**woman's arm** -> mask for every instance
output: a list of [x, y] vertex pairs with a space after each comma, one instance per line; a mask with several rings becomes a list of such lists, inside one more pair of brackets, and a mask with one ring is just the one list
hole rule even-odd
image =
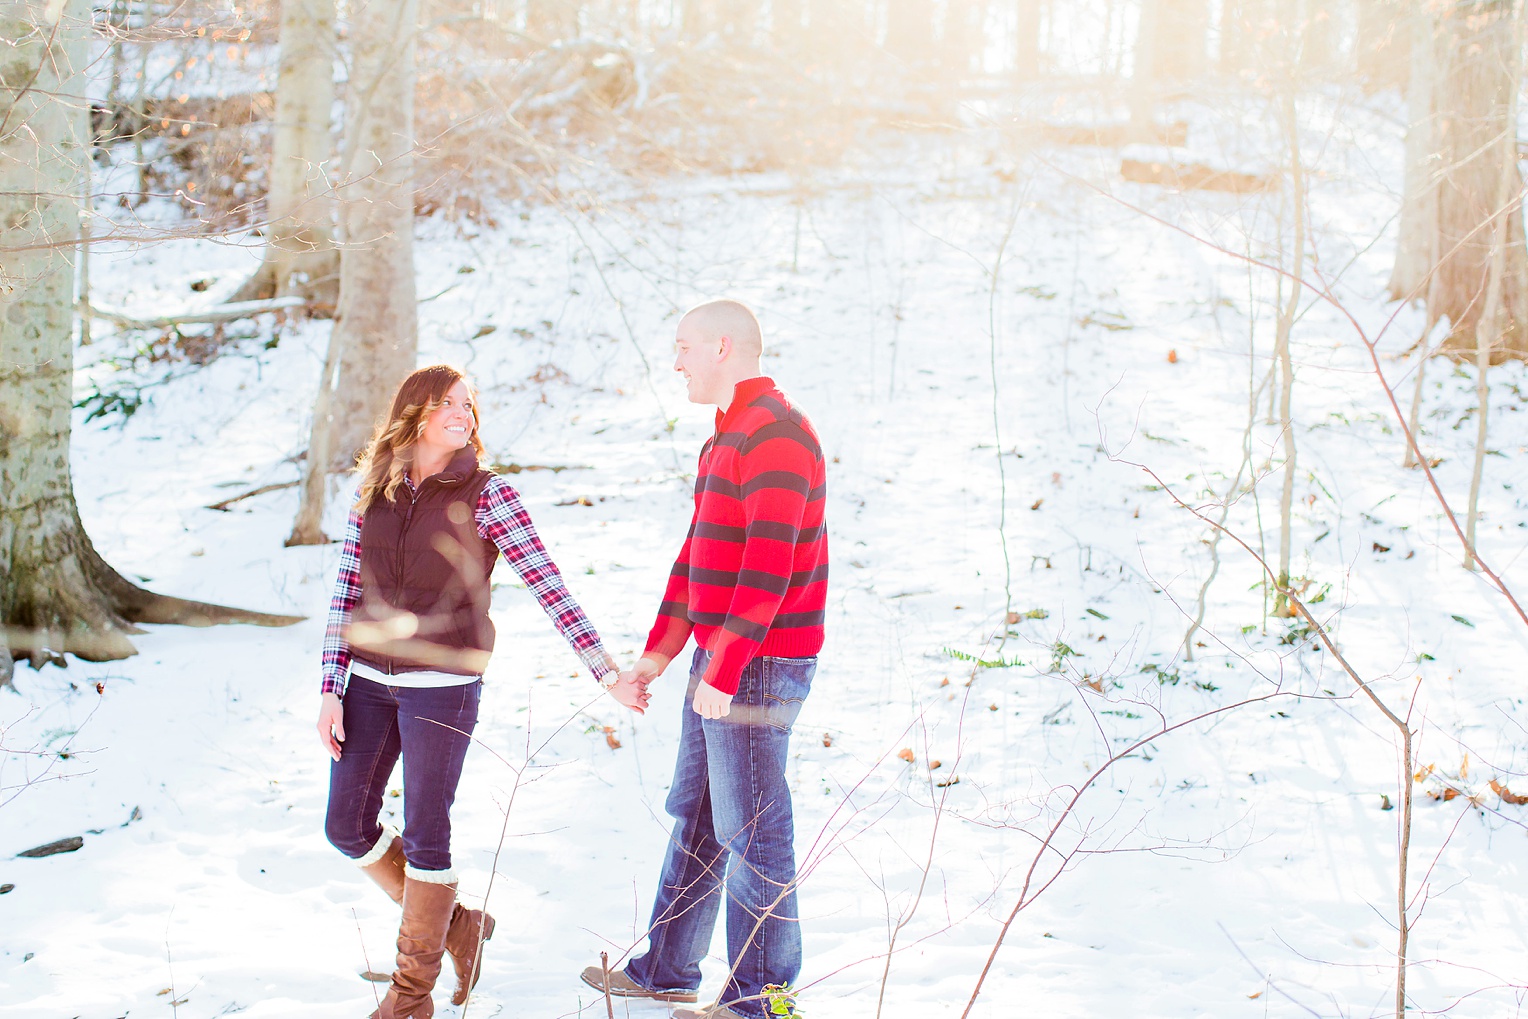
[[361, 595], [360, 552], [360, 536], [362, 515], [353, 509], [349, 516], [345, 538], [340, 555], [338, 576], [329, 614], [322, 654], [323, 679], [321, 693], [343, 695], [348, 679], [351, 662], [351, 651], [347, 634], [352, 612]]
[[535, 596], [556, 627], [599, 680], [617, 671], [615, 664], [603, 647], [599, 635], [565, 585], [561, 573], [546, 551], [516, 491], [500, 477], [494, 475], [484, 488], [475, 514], [480, 536], [495, 544]]

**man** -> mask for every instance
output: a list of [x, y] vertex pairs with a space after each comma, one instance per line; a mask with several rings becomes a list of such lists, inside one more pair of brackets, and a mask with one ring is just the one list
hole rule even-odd
[[[795, 983], [801, 962], [791, 799], [785, 776], [790, 727], [808, 693], [822, 642], [828, 566], [824, 521], [825, 465], [817, 435], [805, 417], [760, 369], [762, 339], [757, 319], [745, 305], [725, 300], [700, 305], [684, 316], [677, 329], [675, 369], [685, 377], [690, 401], [717, 406], [715, 433], [700, 452], [693, 521], [673, 569], [644, 654], [611, 691], [621, 703], [636, 702], [694, 634], [696, 638], [673, 784], [665, 807], [675, 820], [648, 933], [649, 950], [609, 976], [613, 996], [695, 1003], [725, 881], [729, 975], [715, 1006], [674, 1010], [674, 1019], [757, 1019], [769, 1014], [769, 996]], [[582, 979], [603, 992], [604, 971], [591, 965]]]

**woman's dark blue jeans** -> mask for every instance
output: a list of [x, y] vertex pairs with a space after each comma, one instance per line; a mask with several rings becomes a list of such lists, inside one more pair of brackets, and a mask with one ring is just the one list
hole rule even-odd
[[731, 972], [718, 1001], [746, 1017], [766, 1016], [761, 991], [768, 984], [793, 984], [800, 971], [802, 953], [797, 906], [792, 803], [785, 775], [789, 735], [816, 670], [816, 658], [757, 658], [745, 668], [728, 717], [703, 720], [690, 705], [710, 659], [700, 648], [693, 659], [674, 777], [665, 809], [675, 821], [651, 918], [648, 952], [627, 964], [626, 974], [637, 983], [652, 990], [698, 990], [701, 980], [699, 964], [707, 952], [725, 888], [727, 945]]
[[450, 812], [477, 717], [482, 681], [434, 688], [394, 687], [356, 676], [351, 678], [343, 698], [344, 741], [340, 760], [332, 763], [326, 829], [327, 838], [340, 852], [356, 860], [368, 855], [384, 833], [378, 819], [387, 783], [401, 752], [403, 762], [404, 820], [403, 840], [406, 860], [414, 871], [451, 871]]

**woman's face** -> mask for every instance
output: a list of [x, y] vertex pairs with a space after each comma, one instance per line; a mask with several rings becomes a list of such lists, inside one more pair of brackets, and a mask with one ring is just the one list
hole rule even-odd
[[419, 440], [421, 446], [443, 452], [453, 452], [462, 448], [470, 441], [475, 425], [471, 394], [465, 381], [459, 380], [452, 385], [443, 398], [441, 405], [426, 418], [425, 426]]

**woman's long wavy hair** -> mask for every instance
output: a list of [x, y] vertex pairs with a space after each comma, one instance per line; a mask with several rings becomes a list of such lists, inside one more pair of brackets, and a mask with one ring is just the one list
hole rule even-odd
[[420, 368], [409, 375], [399, 386], [392, 400], [388, 415], [378, 426], [356, 468], [362, 476], [356, 508], [363, 513], [377, 497], [390, 501], [395, 497], [413, 460], [414, 448], [423, 432], [430, 414], [440, 407], [449, 389], [458, 381], [466, 382], [472, 399], [473, 429], [469, 441], [480, 460], [485, 452], [479, 436], [480, 422], [477, 405], [477, 395], [464, 373], [452, 366], [443, 364]]

